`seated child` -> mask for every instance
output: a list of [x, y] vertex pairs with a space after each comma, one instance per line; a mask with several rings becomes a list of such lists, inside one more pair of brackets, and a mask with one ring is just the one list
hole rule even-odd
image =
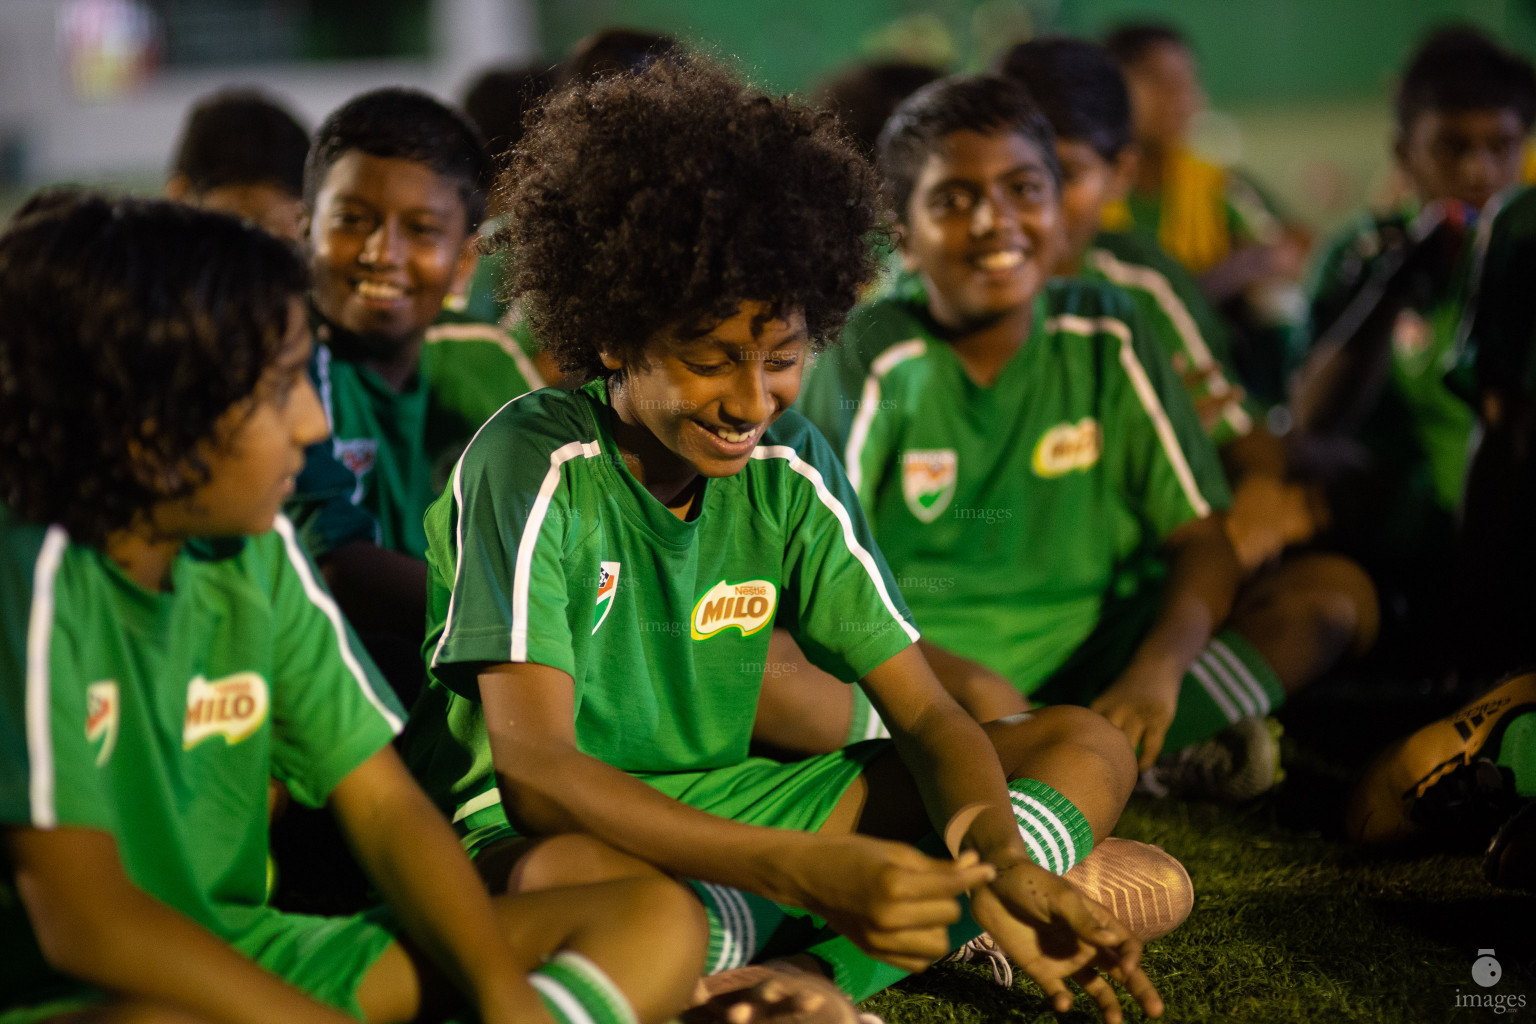
[[[1074, 976], [1113, 1023], [1122, 1013], [1103, 968], [1155, 1016], [1162, 1004], [1137, 964], [1139, 942], [1057, 877], [1110, 833], [1134, 779], [1125, 738], [1094, 714], [1071, 707], [980, 727], [945, 694], [914, 644], [917, 633], [830, 446], [791, 406], [811, 351], [835, 336], [872, 268], [877, 182], [826, 115], [746, 89], [727, 72], [695, 58], [575, 87], [554, 97], [501, 181], [514, 292], [522, 296], [532, 327], [582, 387], [523, 395], [496, 414], [472, 441], [428, 517], [432, 623], [428, 647], [431, 679], [404, 743], [409, 761], [482, 862], [532, 836], [579, 830], [697, 884], [712, 926], [709, 971], [776, 954], [804, 951], [857, 1000], [987, 930], [1062, 1010], [1072, 1002], [1062, 980]], [[778, 616], [825, 669], [868, 690], [896, 737], [788, 765], [747, 753], [774, 618]], [[951, 821], [952, 861], [937, 836]]]
[[1454, 618], [1448, 602], [1455, 511], [1461, 499], [1474, 412], [1444, 381], [1465, 312], [1472, 245], [1468, 225], [1495, 194], [1519, 181], [1523, 142], [1536, 119], [1536, 75], [1526, 61], [1467, 29], [1432, 35], [1417, 51], [1404, 74], [1397, 97], [1394, 156], [1415, 190], [1406, 205], [1385, 215], [1364, 214], [1334, 237], [1310, 279], [1311, 325], [1292, 404], [1298, 428], [1312, 443], [1316, 459], [1329, 470], [1336, 543], [1365, 566], [1385, 595], [1383, 605], [1406, 610], [1390, 621], [1416, 669], [1450, 642], [1443, 625]]
[[312, 370], [331, 427], [332, 439], [311, 451], [289, 509], [345, 612], [402, 693], [411, 694], [420, 681], [419, 649], [425, 617], [426, 569], [422, 517], [470, 435], [507, 400], [543, 384], [529, 359], [498, 327], [472, 324], [440, 324], [445, 298], [464, 289], [478, 259], [476, 230], [484, 214], [487, 161], [477, 132], [461, 115], [422, 93], [391, 88], [360, 95], [329, 116], [318, 132], [305, 169], [306, 235], [313, 278], [316, 347]]
[[[1276, 778], [1278, 751], [1262, 719], [1286, 697], [1371, 640], [1374, 609], [1368, 581], [1347, 562], [1322, 556], [1288, 562], [1239, 589], [1241, 574], [1219, 514], [1229, 499], [1220, 465], [1186, 395], [1129, 295], [1105, 282], [1048, 279], [1058, 262], [1061, 212], [1055, 145], [1049, 126], [1016, 82], [995, 76], [953, 78], [920, 90], [897, 110], [881, 139], [881, 165], [910, 276], [894, 294], [853, 313], [842, 345], [824, 355], [810, 374], [800, 405], [844, 453], [849, 476], [925, 636], [931, 661], [950, 666], [946, 681], [971, 713], [986, 722], [1026, 709], [1025, 698], [1090, 705], [1121, 728], [1163, 785], [1234, 801], [1264, 791]], [[845, 741], [836, 728], [879, 728], [844, 698], [839, 714], [799, 725], [820, 747]], [[783, 675], [793, 685], [830, 690], [810, 671]]]
[[169, 198], [241, 217], [280, 237], [298, 240], [303, 210], [301, 197], [304, 161], [309, 147], [309, 134], [286, 109], [259, 91], [227, 88], [202, 99], [189, 112], [163, 192]]
[[1102, 48], [1082, 40], [1061, 37], [1035, 40], [1015, 46], [997, 60], [998, 73], [1021, 82], [1052, 124], [1062, 176], [1061, 208], [1067, 242], [1056, 269], [1059, 274], [1108, 281], [1124, 289], [1135, 301], [1149, 330], [1180, 372], [1206, 432], [1216, 446], [1235, 489], [1233, 503], [1225, 524], [1244, 570], [1252, 570], [1280, 553], [1284, 546], [1308, 540], [1314, 531], [1313, 497], [1306, 488], [1286, 481], [1286, 452], [1264, 423], [1261, 410], [1245, 398], [1229, 359], [1227, 329], [1190, 274], [1142, 234], [1100, 231], [1105, 207], [1123, 199], [1134, 175], [1137, 154], [1132, 141], [1129, 98], [1118, 67]]
[[[305, 269], [288, 245], [228, 218], [174, 204], [85, 197], [36, 207], [0, 236], [0, 442], [9, 454], [0, 466], [0, 657], [0, 839], [0, 1021], [314, 1022], [438, 1020], [467, 1003], [486, 1021], [666, 1021], [691, 997], [706, 936], [696, 907], [682, 889], [657, 875], [491, 900], [444, 822], [407, 773], [390, 744], [403, 712], [355, 641], [280, 509], [309, 446], [326, 434], [325, 417], [306, 373], [311, 343], [304, 307]], [[310, 805], [328, 804], [389, 909], [333, 919], [281, 913], [266, 904], [269, 776]]]

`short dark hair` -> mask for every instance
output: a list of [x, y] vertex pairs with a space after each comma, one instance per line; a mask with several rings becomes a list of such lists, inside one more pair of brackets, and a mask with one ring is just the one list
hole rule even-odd
[[941, 77], [942, 72], [928, 65], [908, 62], [884, 62], [858, 65], [844, 71], [821, 86], [816, 95], [816, 103], [836, 115], [862, 153], [869, 159], [874, 159], [878, 137], [883, 125], [900, 102], [917, 90]]
[[556, 69], [542, 64], [492, 68], [479, 75], [471, 84], [465, 95], [462, 106], [465, 113], [481, 132], [486, 144], [487, 156], [493, 166], [502, 162], [509, 151], [516, 146], [524, 134], [527, 115], [553, 87], [556, 79]]
[[119, 199], [87, 194], [36, 206], [0, 234], [0, 451], [0, 501], [33, 522], [60, 523], [79, 542], [98, 545], [159, 503], [186, 497], [208, 478], [201, 454], [224, 413], [251, 394], [284, 343], [294, 300], [303, 296], [309, 278], [299, 255], [284, 242], [228, 216], [166, 201]]
[[1515, 111], [1527, 132], [1536, 120], [1536, 74], [1528, 61], [1504, 49], [1476, 29], [1464, 26], [1447, 26], [1432, 32], [1420, 45], [1409, 62], [1396, 96], [1396, 114], [1399, 133], [1406, 134], [1420, 115], [1433, 109], [1454, 112], [1509, 109]]
[[642, 71], [658, 60], [673, 59], [683, 55], [684, 49], [674, 36], [629, 28], [617, 27], [599, 31], [580, 40], [573, 46], [560, 67], [559, 84], [588, 83], [611, 76]]
[[994, 71], [1022, 83], [1045, 116], [1058, 138], [1087, 143], [1106, 161], [1114, 161], [1132, 141], [1132, 120], [1128, 91], [1118, 65], [1104, 48], [1088, 41], [1066, 37], [1046, 37], [1018, 44], [996, 59]]
[[327, 172], [345, 153], [356, 150], [375, 157], [404, 159], [424, 165], [440, 176], [455, 183], [466, 213], [468, 231], [473, 232], [484, 218], [489, 163], [479, 131], [463, 114], [425, 93], [411, 89], [393, 87], [374, 90], [355, 97], [331, 114], [318, 130], [304, 169], [304, 201], [312, 209]]
[[1061, 178], [1051, 126], [1022, 86], [1012, 79], [990, 74], [947, 77], [922, 88], [901, 104], [889, 119], [879, 138], [879, 167], [884, 180], [887, 199], [892, 203], [897, 221], [905, 221], [908, 202], [925, 162], [944, 137], [963, 130], [984, 134], [1017, 133], [1037, 146], [1058, 190]]
[[302, 192], [305, 157], [309, 147], [309, 133], [283, 105], [256, 89], [226, 89], [198, 100], [187, 115], [169, 173], [187, 177], [192, 193], [201, 194], [222, 186], [265, 183], [275, 185], [297, 198]]
[[1135, 21], [1120, 24], [1104, 36], [1103, 45], [1115, 61], [1123, 68], [1139, 61], [1155, 47], [1165, 45], [1177, 47], [1192, 52], [1192, 47], [1187, 37], [1170, 23], [1154, 21]]
[[654, 63], [643, 71], [570, 87], [552, 96], [499, 180], [498, 203], [509, 224], [495, 239], [508, 258], [508, 293], [522, 298], [531, 327], [562, 368], [578, 380], [611, 376], [598, 355], [605, 348], [628, 365], [640, 362], [646, 342], [663, 328], [700, 332], [737, 313], [742, 302], [763, 301], [774, 318], [802, 311], [813, 345], [835, 338], [875, 265], [870, 236], [878, 221], [878, 185], [870, 166], [844, 141], [832, 115], [746, 87], [726, 70], [698, 56]]

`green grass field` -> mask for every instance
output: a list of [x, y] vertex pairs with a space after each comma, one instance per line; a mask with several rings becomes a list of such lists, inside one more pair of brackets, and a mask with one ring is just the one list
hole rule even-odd
[[[1417, 1022], [1514, 1021], [1536, 1017], [1536, 897], [1495, 889], [1482, 881], [1480, 856], [1443, 854], [1388, 858], [1349, 848], [1336, 835], [1341, 804], [1360, 761], [1389, 736], [1448, 708], [1447, 698], [1395, 701], [1391, 717], [1374, 710], [1382, 694], [1370, 692], [1298, 707], [1286, 739], [1289, 776], [1281, 792], [1249, 807], [1232, 809], [1134, 797], [1115, 834], [1160, 845], [1183, 861], [1195, 884], [1196, 902], [1188, 922], [1147, 949], [1143, 966], [1168, 1003], [1163, 1021], [1204, 1022], [1413, 1024]], [[891, 1024], [1060, 1021], [1071, 1024], [1099, 1019], [1085, 996], [1069, 1014], [1052, 1015], [1038, 988], [1020, 975], [1011, 991], [1000, 989], [980, 965], [944, 965], [907, 980], [864, 1004]], [[1457, 1007], [1458, 994], [1525, 996], [1525, 1007], [1512, 1013]], [[1504, 972], [1499, 984], [1485, 990], [1472, 982], [1470, 967], [1483, 948], [1493, 948]], [[1126, 998], [1127, 1021], [1147, 1020]]]

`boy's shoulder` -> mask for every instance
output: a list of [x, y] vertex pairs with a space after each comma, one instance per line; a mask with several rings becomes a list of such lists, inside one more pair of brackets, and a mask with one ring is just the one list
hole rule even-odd
[[519, 473], [534, 469], [542, 474], [562, 452], [600, 444], [601, 433], [598, 423], [601, 407], [606, 405], [606, 385], [601, 381], [593, 381], [582, 387], [570, 390], [548, 387], [529, 392], [503, 405], [473, 436], [464, 452], [465, 464], [475, 469], [498, 462]]
[[[1112, 281], [1123, 286], [1134, 286], [1150, 272], [1159, 276], [1176, 288], [1186, 280], [1194, 280], [1189, 272], [1162, 249], [1154, 239], [1129, 232], [1101, 232], [1094, 239], [1085, 257], [1085, 265]], [[1130, 273], [1118, 273], [1122, 268], [1129, 269]]]
[[1139, 315], [1134, 299], [1120, 286], [1109, 281], [1078, 278], [1055, 278], [1048, 282], [1037, 298], [1046, 331], [1053, 333], [1105, 333], [1117, 338], [1133, 329]]

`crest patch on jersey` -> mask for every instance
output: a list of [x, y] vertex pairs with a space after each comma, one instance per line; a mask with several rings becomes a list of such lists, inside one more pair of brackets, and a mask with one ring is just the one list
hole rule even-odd
[[722, 580], [709, 589], [696, 603], [691, 620], [691, 634], [694, 640], [705, 640], [731, 627], [737, 628], [743, 637], [752, 635], [771, 623], [777, 604], [777, 587], [772, 581], [754, 580], [732, 584]]
[[1061, 477], [1071, 472], [1085, 470], [1097, 463], [1102, 450], [1102, 429], [1095, 419], [1088, 417], [1074, 423], [1063, 423], [1049, 429], [1041, 437], [1034, 450], [1032, 461], [1034, 472], [1042, 478]]
[[1399, 359], [1405, 362], [1414, 363], [1419, 361], [1429, 349], [1432, 341], [1433, 329], [1427, 320], [1414, 310], [1404, 308], [1398, 315], [1392, 327], [1392, 343], [1394, 351]]
[[87, 715], [85, 725], [86, 738], [89, 743], [101, 743], [94, 763], [99, 767], [105, 765], [112, 755], [119, 732], [121, 706], [119, 686], [115, 680], [103, 680], [89, 684], [86, 691], [87, 705]]
[[593, 635], [603, 623], [612, 608], [621, 567], [621, 563], [614, 561], [601, 561], [596, 600], [596, 612], [597, 618], [592, 630]]
[[376, 465], [378, 441], [372, 438], [357, 438], [355, 439], [334, 439], [332, 443], [335, 458], [345, 466], [357, 479], [357, 487], [352, 501], [360, 501], [363, 493], [365, 477]]
[[902, 453], [902, 492], [908, 508], [916, 518], [925, 523], [933, 522], [943, 513], [953, 499], [957, 483], [958, 467], [958, 453], [952, 449], [933, 450], [908, 450]]
[[269, 697], [266, 681], [255, 672], [240, 672], [211, 682], [201, 675], [194, 677], [189, 684], [183, 739], [183, 748], [188, 751], [213, 736], [223, 736], [228, 745], [237, 744], [254, 734], [267, 717]]

